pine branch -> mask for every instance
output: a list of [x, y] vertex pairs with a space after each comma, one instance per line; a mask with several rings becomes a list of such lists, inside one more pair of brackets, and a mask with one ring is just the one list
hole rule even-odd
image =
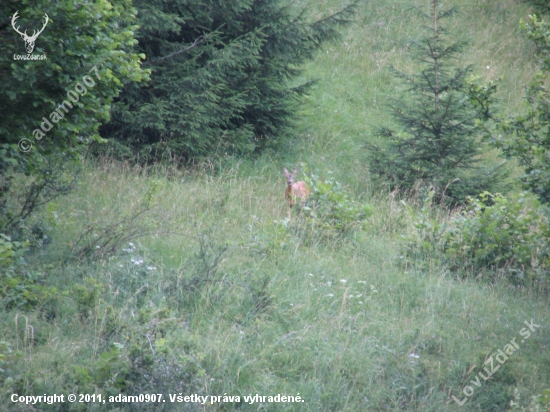
[[208, 36], [199, 36], [191, 45], [180, 50], [163, 57], [155, 60], [156, 61], [161, 61], [169, 59], [174, 57], [183, 53], [185, 53], [194, 48], [203, 42], [207, 37]]
[[220, 34], [220, 29], [226, 24], [224, 23], [217, 29], [211, 32], [206, 35], [198, 36], [192, 44], [184, 48], [170, 54], [166, 56], [160, 58], [145, 62], [143, 66], [149, 65], [158, 62], [170, 59], [187, 52], [193, 49], [198, 46], [202, 43], [215, 35]]

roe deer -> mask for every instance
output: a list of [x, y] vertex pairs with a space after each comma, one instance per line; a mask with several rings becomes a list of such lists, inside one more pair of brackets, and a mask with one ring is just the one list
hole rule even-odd
[[293, 182], [299, 171], [297, 167], [292, 174], [284, 167], [283, 172], [287, 180], [287, 188], [285, 192], [285, 197], [289, 204], [290, 209], [288, 212], [288, 218], [290, 218], [292, 207], [294, 206], [296, 198], [300, 198], [302, 202], [306, 200], [310, 192], [307, 187], [306, 183], [303, 181]]

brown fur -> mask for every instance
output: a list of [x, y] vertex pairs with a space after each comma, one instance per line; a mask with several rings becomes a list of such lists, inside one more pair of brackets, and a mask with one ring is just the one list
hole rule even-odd
[[[300, 170], [296, 168], [293, 173], [289, 173], [285, 167], [282, 171], [287, 179], [287, 187], [285, 193], [285, 198], [288, 202], [291, 210], [294, 205], [297, 198], [300, 198], [302, 202], [306, 200], [310, 193], [310, 191], [307, 187], [306, 183], [303, 181], [294, 182], [294, 179]], [[288, 214], [290, 218], [290, 210]]]

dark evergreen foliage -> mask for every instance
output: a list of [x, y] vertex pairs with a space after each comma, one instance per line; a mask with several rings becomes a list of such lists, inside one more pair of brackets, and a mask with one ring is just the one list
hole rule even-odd
[[171, 0], [137, 0], [134, 4], [137, 9], [140, 28], [138, 34], [139, 50], [148, 56], [144, 66], [153, 70], [149, 84], [133, 84], [126, 87], [112, 110], [111, 122], [102, 128], [102, 136], [111, 139], [111, 148], [124, 155], [137, 155], [143, 160], [169, 158], [187, 161], [207, 156], [258, 152], [278, 145], [291, 133], [290, 128], [296, 105], [311, 83], [294, 83], [300, 72], [300, 65], [327, 41], [338, 37], [338, 24], [349, 21], [355, 7], [351, 5], [322, 20], [311, 23], [307, 23], [305, 9], [298, 9], [290, 3], [276, 0], [197, 0], [193, 1]]
[[479, 137], [480, 132], [475, 120], [479, 116], [467, 95], [468, 87], [467, 78], [471, 71], [471, 67], [458, 68], [451, 66], [455, 56], [463, 50], [464, 42], [450, 43], [446, 41], [445, 30], [439, 26], [439, 21], [456, 13], [455, 8], [445, 10], [440, 8], [437, 0], [431, 0], [431, 14], [416, 11], [431, 22], [427, 36], [412, 43], [413, 59], [420, 66], [420, 72], [411, 75], [391, 67], [392, 72], [407, 86], [399, 99], [394, 99], [390, 106], [399, 129], [379, 127], [376, 134], [386, 139], [386, 146], [368, 144], [371, 172], [384, 179], [389, 179], [395, 188], [410, 190], [417, 186], [433, 186], [440, 196], [445, 196], [452, 203], [460, 203], [469, 195], [475, 195], [484, 190], [493, 190], [502, 176], [501, 167], [484, 168], [480, 164], [481, 156], [486, 147]]
[[[516, 159], [520, 166], [524, 168], [524, 173], [521, 178], [525, 187], [535, 193], [543, 203], [550, 204], [550, 92], [547, 86], [550, 79], [550, 23], [532, 14], [528, 22], [521, 21], [520, 26], [534, 43], [536, 47], [536, 55], [540, 68], [526, 89], [525, 102], [525, 111], [519, 114], [511, 116], [503, 116], [492, 96], [496, 88], [495, 85], [484, 86], [485, 93], [476, 93], [477, 103], [489, 113], [485, 122], [486, 133], [495, 146], [499, 148], [508, 157]], [[478, 84], [476, 91], [482, 90]]]
[[550, 23], [546, 20], [539, 20], [534, 14], [528, 23], [522, 22], [522, 28], [526, 31], [528, 36], [534, 43], [537, 49], [537, 56], [540, 66], [540, 70], [531, 82], [526, 91], [527, 112], [521, 116], [516, 116], [501, 123], [502, 127], [506, 137], [496, 140], [498, 146], [502, 148], [506, 155], [515, 157], [524, 168], [525, 173], [522, 179], [527, 188], [536, 194], [543, 203], [550, 204], [550, 92], [547, 86], [550, 79]]

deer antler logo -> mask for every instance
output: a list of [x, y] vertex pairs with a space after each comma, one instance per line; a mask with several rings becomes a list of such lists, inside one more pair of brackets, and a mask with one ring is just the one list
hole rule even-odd
[[35, 42], [37, 38], [42, 32], [46, 26], [49, 20], [48, 16], [45, 12], [44, 17], [43, 27], [39, 31], [33, 30], [33, 34], [29, 37], [26, 32], [21, 32], [15, 24], [18, 17], [18, 10], [12, 17], [11, 23], [13, 28], [23, 39], [25, 43], [26, 49], [28, 54], [31, 54], [33, 51], [35, 46]]

